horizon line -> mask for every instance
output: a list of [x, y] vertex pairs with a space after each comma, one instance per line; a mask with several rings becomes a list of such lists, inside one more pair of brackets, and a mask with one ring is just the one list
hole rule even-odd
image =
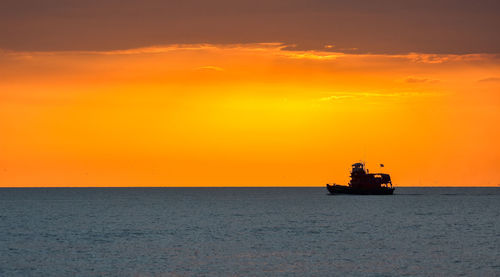
[[[163, 186], [159, 185], [155, 186], [147, 185], [149, 186], [0, 186], [0, 189], [11, 188], [321, 188], [326, 186], [319, 186], [297, 185], [282, 185], [284, 186], [276, 185], [249, 186], [248, 185], [238, 186], [202, 186], [198, 185], [186, 186]], [[500, 184], [496, 185], [448, 185], [431, 186], [419, 185], [418, 186], [412, 185], [392, 186], [398, 188], [500, 188]]]

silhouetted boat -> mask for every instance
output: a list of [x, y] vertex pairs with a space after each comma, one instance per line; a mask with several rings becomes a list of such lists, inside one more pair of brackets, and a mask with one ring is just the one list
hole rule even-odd
[[332, 194], [361, 194], [388, 195], [393, 194], [395, 188], [393, 188], [390, 176], [389, 174], [379, 173], [370, 173], [365, 167], [364, 163], [356, 163], [352, 165], [351, 180], [348, 185], [349, 186], [334, 184], [326, 184], [328, 191]]

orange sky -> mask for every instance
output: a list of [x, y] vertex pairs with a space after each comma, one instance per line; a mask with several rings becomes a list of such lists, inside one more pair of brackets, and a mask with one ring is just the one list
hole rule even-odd
[[328, 182], [347, 183], [350, 165], [364, 158], [373, 172], [379, 163], [384, 163], [396, 185], [477, 186], [497, 186], [500, 182], [500, 128], [500, 58], [493, 54], [443, 55], [417, 54], [349, 54], [321, 51], [289, 51], [280, 43], [258, 44], [216, 44], [171, 45], [114, 51], [0, 52], [0, 186], [320, 186]]

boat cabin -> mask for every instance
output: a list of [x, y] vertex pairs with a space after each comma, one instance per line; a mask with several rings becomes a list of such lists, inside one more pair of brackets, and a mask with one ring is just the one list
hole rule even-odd
[[365, 167], [364, 163], [356, 163], [352, 165], [351, 177], [350, 175], [351, 179], [349, 186], [356, 188], [370, 189], [384, 187], [392, 187], [391, 179], [389, 174], [379, 173], [370, 173]]
[[356, 163], [352, 165], [351, 178], [353, 174], [357, 174], [361, 173], [362, 174], [366, 174], [365, 167], [364, 163]]

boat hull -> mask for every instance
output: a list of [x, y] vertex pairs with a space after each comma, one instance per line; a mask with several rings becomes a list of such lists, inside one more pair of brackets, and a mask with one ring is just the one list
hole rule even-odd
[[327, 184], [327, 189], [330, 193], [331, 194], [348, 194], [369, 195], [392, 195], [395, 189], [395, 188], [388, 187], [370, 188], [371, 189], [363, 188], [355, 188], [348, 186], [337, 185], [333, 185]]

